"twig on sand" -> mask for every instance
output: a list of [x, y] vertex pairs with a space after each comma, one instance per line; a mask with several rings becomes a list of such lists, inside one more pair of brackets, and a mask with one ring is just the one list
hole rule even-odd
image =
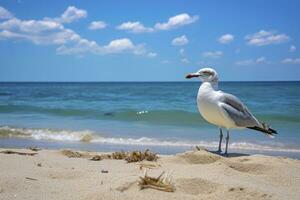
[[208, 150], [204, 147], [196, 145], [196, 147], [195, 145], [196, 150], [200, 151], [203, 150], [207, 151]]
[[141, 190], [143, 189], [150, 188], [162, 191], [169, 192], [173, 192], [175, 191], [175, 187], [171, 182], [170, 178], [168, 174], [165, 175], [165, 171], [162, 172], [157, 178], [155, 177], [151, 177], [147, 175], [147, 171], [145, 171], [145, 173], [143, 177], [140, 177], [140, 181], [138, 182], [138, 186], [139, 184]]
[[140, 163], [139, 164], [140, 171], [141, 170], [144, 168], [153, 169], [161, 166], [162, 165], [158, 164], [147, 163], [142, 162]]
[[31, 180], [37, 181], [38, 179], [27, 177], [25, 177], [26, 179]]
[[33, 156], [37, 154], [38, 153], [32, 153], [24, 152], [20, 152], [9, 150], [3, 150], [5, 151], [1, 151], [0, 153], [7, 154], [15, 154], [29, 156]]
[[83, 153], [75, 151], [69, 150], [62, 150], [61, 153], [62, 154], [70, 158], [89, 158], [92, 156], [88, 153]]

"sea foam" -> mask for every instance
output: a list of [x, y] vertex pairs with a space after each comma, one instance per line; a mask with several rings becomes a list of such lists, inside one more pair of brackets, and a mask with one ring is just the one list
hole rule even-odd
[[[46, 129], [38, 128], [18, 128], [6, 126], [2, 126], [0, 129], [0, 137], [19, 137], [37, 140], [48, 140], [64, 142], [86, 142], [108, 144], [124, 145], [147, 146], [159, 146], [182, 147], [193, 147], [197, 145], [209, 148], [216, 148], [219, 142], [205, 141], [173, 140], [166, 140], [146, 137], [134, 138], [110, 137], [104, 137], [100, 134], [90, 130], [82, 130], [78, 131], [66, 130]], [[288, 152], [300, 153], [300, 148], [298, 148], [287, 146], [281, 143], [267, 144], [260, 144], [241, 141], [230, 143], [230, 149], [250, 150], [263, 151]]]

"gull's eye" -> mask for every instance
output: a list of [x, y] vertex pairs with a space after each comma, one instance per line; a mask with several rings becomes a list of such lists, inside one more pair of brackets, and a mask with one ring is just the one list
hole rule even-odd
[[203, 71], [202, 73], [207, 76], [211, 75], [211, 73], [207, 71]]

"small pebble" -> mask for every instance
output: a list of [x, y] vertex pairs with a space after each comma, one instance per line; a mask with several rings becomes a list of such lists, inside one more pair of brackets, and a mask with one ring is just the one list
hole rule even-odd
[[101, 173], [108, 173], [108, 170], [101, 170]]

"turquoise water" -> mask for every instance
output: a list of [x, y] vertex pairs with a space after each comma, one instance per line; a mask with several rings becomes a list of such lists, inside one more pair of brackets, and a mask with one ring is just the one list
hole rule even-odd
[[[204, 121], [197, 111], [196, 100], [199, 84], [198, 82], [171, 82], [135, 83], [0, 83], [0, 147], [25, 147], [31, 145], [37, 145], [47, 148], [68, 147], [92, 150], [110, 150], [152, 148], [161, 153], [171, 153], [183, 151], [189, 149], [198, 144], [213, 149], [217, 147], [218, 137], [218, 129]], [[260, 133], [248, 129], [232, 131], [231, 143], [230, 147], [231, 151], [262, 152], [296, 156], [300, 156], [300, 82], [223, 82], [219, 84], [220, 89], [238, 96], [248, 107], [259, 120], [268, 123], [279, 132], [278, 136], [272, 139]]]

